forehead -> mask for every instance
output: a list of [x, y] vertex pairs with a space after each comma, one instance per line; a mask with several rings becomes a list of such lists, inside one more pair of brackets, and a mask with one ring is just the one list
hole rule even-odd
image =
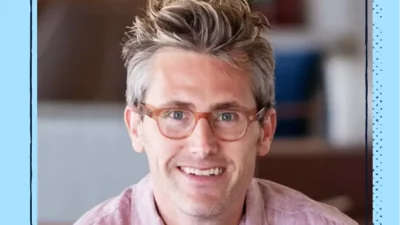
[[151, 81], [146, 94], [146, 102], [157, 105], [161, 105], [171, 101], [178, 101], [191, 103], [197, 108], [205, 108], [213, 104], [224, 102], [235, 102], [243, 107], [251, 108], [256, 106], [251, 89], [251, 76], [250, 72], [234, 66], [227, 62], [205, 54], [170, 48], [159, 51], [155, 54], [150, 65], [151, 77]]

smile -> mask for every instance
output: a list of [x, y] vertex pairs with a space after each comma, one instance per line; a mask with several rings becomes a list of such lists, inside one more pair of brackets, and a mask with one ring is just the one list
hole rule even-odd
[[219, 167], [207, 169], [205, 170], [188, 167], [179, 167], [180, 170], [187, 174], [199, 176], [217, 176], [223, 173], [224, 171], [224, 169]]

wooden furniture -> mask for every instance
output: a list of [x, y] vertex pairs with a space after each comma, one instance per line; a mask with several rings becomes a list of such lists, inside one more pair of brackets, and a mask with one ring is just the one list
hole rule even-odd
[[116, 102], [124, 102], [124, 95], [126, 83], [126, 72], [121, 59], [121, 45], [125, 33], [136, 15], [139, 15], [145, 5], [145, 0], [121, 0], [117, 1], [107, 0], [86, 1], [74, 0], [42, 0], [39, 5], [40, 11], [38, 23], [38, 101], [63, 101]]
[[344, 199], [347, 209], [343, 212], [361, 223], [366, 220], [372, 221], [372, 152], [369, 148], [367, 155], [363, 146], [345, 149], [332, 147], [319, 140], [279, 140], [274, 142], [270, 154], [257, 160], [256, 177], [267, 179], [290, 187], [299, 191], [318, 201], [327, 201], [331, 199], [340, 198]]

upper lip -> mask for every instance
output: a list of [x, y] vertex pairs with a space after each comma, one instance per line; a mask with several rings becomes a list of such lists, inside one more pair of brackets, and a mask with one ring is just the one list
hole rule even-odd
[[222, 166], [177, 166], [182, 168], [186, 167], [187, 168], [192, 168], [202, 170], [212, 169], [216, 168], [220, 168], [224, 169], [226, 167]]

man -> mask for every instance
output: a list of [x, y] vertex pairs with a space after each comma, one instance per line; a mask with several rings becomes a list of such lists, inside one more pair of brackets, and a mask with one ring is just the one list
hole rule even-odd
[[150, 0], [145, 18], [137, 18], [123, 49], [128, 74], [126, 95], [127, 105], [124, 117], [134, 150], [146, 153], [150, 169], [150, 174], [118, 196], [98, 205], [83, 216], [75, 225], [165, 225], [284, 225], [288, 224], [309, 225], [347, 225], [356, 223], [336, 209], [314, 201], [300, 193], [275, 183], [253, 177], [257, 155], [265, 155], [269, 152], [276, 125], [276, 114], [274, 108], [274, 61], [271, 46], [261, 35], [268, 26], [267, 18], [251, 10], [245, 0]]

